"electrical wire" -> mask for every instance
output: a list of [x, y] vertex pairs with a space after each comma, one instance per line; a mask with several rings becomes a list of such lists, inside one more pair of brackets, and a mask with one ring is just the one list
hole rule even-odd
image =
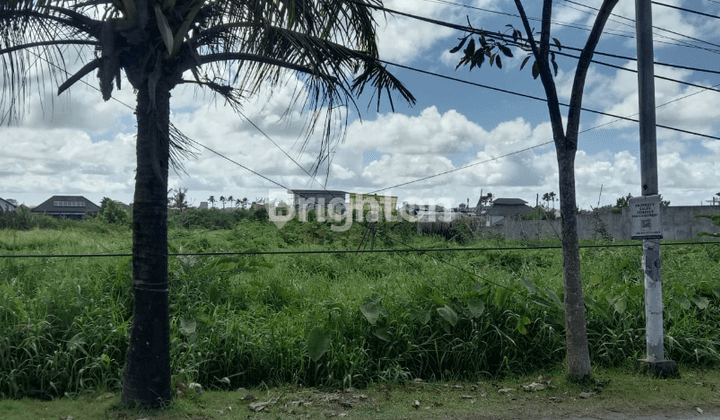
[[[518, 251], [562, 249], [562, 245], [546, 245], [531, 247], [469, 247], [447, 248], [414, 248], [408, 245], [406, 248], [399, 248], [364, 250], [349, 249], [345, 250], [321, 250], [287, 251], [261, 251], [257, 250], [249, 251], [203, 252], [170, 253], [166, 255], [175, 257], [198, 256], [231, 256], [236, 255], [240, 256], [263, 255], [296, 255], [319, 254], [334, 254], [379, 253], [383, 254], [390, 253], [409, 253], [416, 252], [420, 253], [435, 252], [468, 252], [475, 251], [479, 252], [492, 251]], [[0, 254], [0, 259], [23, 258], [79, 258], [132, 257], [132, 253], [108, 253], [106, 254]], [[638, 247], [643, 245], [639, 243], [609, 244], [581, 244], [578, 248], [605, 248]], [[720, 245], [720, 241], [683, 241], [663, 243], [662, 246], [698, 245]]]
[[[546, 99], [542, 98], [471, 82], [447, 76], [386, 61], [384, 63], [426, 74], [505, 93], [541, 101], [546, 102]], [[476, 163], [437, 174], [371, 192], [370, 194], [424, 180], [429, 179], [469, 167], [488, 162], [512, 155], [521, 153], [534, 148], [543, 146], [553, 142], [550, 141], [485, 161]], [[192, 141], [196, 144], [217, 155], [282, 188], [290, 190], [289, 188], [247, 167], [196, 141]], [[322, 186], [319, 182], [312, 177], [301, 165], [291, 157], [275, 142], [254, 123], [245, 116], [244, 117], [259, 131], [314, 180]], [[657, 124], [657, 127], [709, 138], [716, 140], [720, 140], [720, 138], [717, 137], [666, 126]], [[584, 111], [599, 114], [616, 118], [615, 121], [626, 120], [634, 122], [639, 122], [633, 118], [619, 116], [589, 109], [583, 108]], [[464, 27], [458, 25], [442, 23], [446, 25], [452, 25], [455, 29], [472, 30], [474, 28]], [[403, 14], [423, 20], [428, 20], [427, 18], [423, 18], [387, 9], [388, 12]], [[113, 97], [113, 99], [132, 110], [132, 107]], [[82, 82], [91, 87], [97, 90], [98, 89], [83, 80]], [[48, 63], [60, 69], [55, 63]], [[567, 106], [565, 103], [560, 105]], [[434, 22], [436, 20], [428, 19]], [[328, 190], [323, 186], [326, 191]]]
[[[705, 44], [720, 48], [720, 45], [704, 40], [663, 28], [655, 26], [653, 26], [653, 29], [666, 32], [675, 35]], [[562, 0], [565, 2], [587, 8], [597, 12], [600, 9], [586, 4], [571, 0]], [[720, 51], [714, 49], [710, 49], [705, 47], [701, 47], [686, 43], [677, 45], [709, 51], [715, 53], [719, 53]], [[610, 15], [627, 21], [633, 24], [624, 24], [633, 28], [635, 28], [635, 20], [618, 14], [613, 13]], [[671, 39], [675, 41], [681, 41], [676, 39], [659, 34], [655, 34], [667, 39]], [[620, 22], [616, 21], [614, 22], [621, 24]]]
[[[470, 85], [487, 89], [543, 102], [547, 102], [546, 98], [539, 97], [499, 88], [448, 76], [395, 63], [384, 60], [379, 60], [386, 64], [429, 75]], [[720, 141], [720, 137], [711, 135], [659, 124], [655, 127], [683, 133]], [[611, 117], [638, 123], [637, 119], [612, 114], [605, 112], [582, 107], [581, 110], [592, 113]], [[569, 107], [569, 105], [564, 103], [559, 103], [560, 106]]]
[[717, 19], [720, 19], [720, 16], [710, 14], [677, 6], [664, 3], [656, 1], [651, 1], [652, 4], [664, 7], [675, 9], [689, 13], [699, 15], [706, 17]]

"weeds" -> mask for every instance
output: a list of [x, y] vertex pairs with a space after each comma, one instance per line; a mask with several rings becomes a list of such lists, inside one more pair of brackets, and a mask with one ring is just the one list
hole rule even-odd
[[[564, 318], [560, 251], [549, 250], [408, 254], [335, 254], [213, 257], [187, 256], [170, 259], [172, 381], [201, 383], [206, 389], [230, 389], [242, 386], [291, 384], [335, 388], [362, 387], [372, 383], [405, 383], [416, 378], [427, 380], [477, 380], [478, 376], [521, 375], [532, 371], [557, 369], [565, 357]], [[7, 397], [53, 398], [60, 395], [119, 389], [127, 349], [132, 310], [130, 258], [76, 259], [0, 259], [0, 392]], [[591, 248], [581, 252], [592, 363], [606, 367], [634, 367], [645, 352], [643, 279], [639, 248]], [[667, 357], [689, 367], [712, 368], [720, 367], [720, 272], [717, 245], [664, 247], [663, 266]], [[170, 252], [355, 249], [363, 234], [361, 225], [346, 232], [332, 232], [328, 223], [288, 223], [282, 230], [250, 213], [223, 229], [198, 229], [176, 228], [170, 231]], [[0, 230], [0, 252], [7, 254], [50, 253], [61, 254], [129, 251], [130, 230], [95, 221], [67, 224], [48, 230]], [[447, 248], [445, 237], [418, 236], [407, 224], [378, 226], [377, 247]], [[487, 242], [473, 242], [475, 246], [496, 246], [498, 239]]]

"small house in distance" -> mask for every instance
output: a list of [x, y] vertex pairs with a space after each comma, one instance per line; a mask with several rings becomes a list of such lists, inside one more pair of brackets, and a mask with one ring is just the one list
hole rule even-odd
[[484, 215], [486, 218], [487, 226], [491, 226], [499, 222], [506, 217], [515, 216], [521, 216], [526, 215], [532, 212], [532, 208], [526, 204], [527, 202], [521, 199], [515, 198], [498, 198], [494, 200], [492, 205], [485, 211]]
[[60, 219], [64, 218], [68, 219], [81, 220], [87, 215], [95, 215], [100, 211], [100, 207], [90, 201], [82, 196], [53, 196], [32, 210], [33, 213], [43, 214]]
[[4, 199], [0, 198], [0, 212], [11, 212], [16, 210], [17, 206], [9, 201]]

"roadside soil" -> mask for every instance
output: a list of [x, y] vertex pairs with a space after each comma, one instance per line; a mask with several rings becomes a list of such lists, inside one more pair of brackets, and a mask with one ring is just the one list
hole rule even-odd
[[457, 382], [426, 382], [418, 380], [403, 384], [374, 385], [363, 389], [328, 390], [288, 387], [280, 387], [198, 392], [190, 388], [182, 388], [170, 407], [162, 410], [144, 410], [120, 405], [118, 393], [108, 392], [93, 396], [68, 397], [48, 402], [32, 400], [0, 400], [0, 417], [4, 420], [73, 420], [94, 419], [117, 420], [167, 420], [184, 419], [199, 420], [246, 419], [445, 419], [460, 420], [483, 419], [574, 419], [579, 420], [602, 419], [608, 420], [627, 419], [647, 420], [664, 419], [720, 419], [720, 370], [686, 372], [676, 378], [662, 379], [631, 372], [600, 372], [595, 374], [594, 380], [583, 384], [570, 383], [564, 376], [543, 375], [499, 381]]

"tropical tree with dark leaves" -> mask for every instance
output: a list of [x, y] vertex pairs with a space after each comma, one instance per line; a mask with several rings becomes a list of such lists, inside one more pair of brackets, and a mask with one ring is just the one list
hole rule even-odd
[[[281, 86], [293, 77], [302, 85], [291, 104], [300, 102], [310, 114], [306, 142], [316, 122], [323, 125], [320, 162], [329, 156], [339, 129], [346, 126], [348, 114], [345, 110], [370, 85], [379, 106], [382, 94], [396, 92], [408, 102], [415, 102], [412, 95], [378, 60], [375, 23], [370, 6], [382, 6], [380, 0], [67, 0], [1, 0], [0, 5], [0, 64], [3, 70], [3, 90], [0, 99], [0, 122], [9, 124], [21, 118], [28, 97], [35, 92], [31, 83], [37, 79], [55, 82], [59, 94], [94, 72], [97, 76], [103, 100], [109, 100], [125, 76], [136, 93], [137, 159], [133, 213], [133, 266], [134, 298], [133, 319], [123, 381], [122, 402], [154, 407], [171, 400], [167, 246], [167, 198], [169, 165], [190, 151], [190, 141], [170, 123], [170, 99], [173, 88], [187, 83], [208, 89], [235, 108], [263, 87]], [[84, 65], [73, 74], [66, 73], [78, 55]]]

